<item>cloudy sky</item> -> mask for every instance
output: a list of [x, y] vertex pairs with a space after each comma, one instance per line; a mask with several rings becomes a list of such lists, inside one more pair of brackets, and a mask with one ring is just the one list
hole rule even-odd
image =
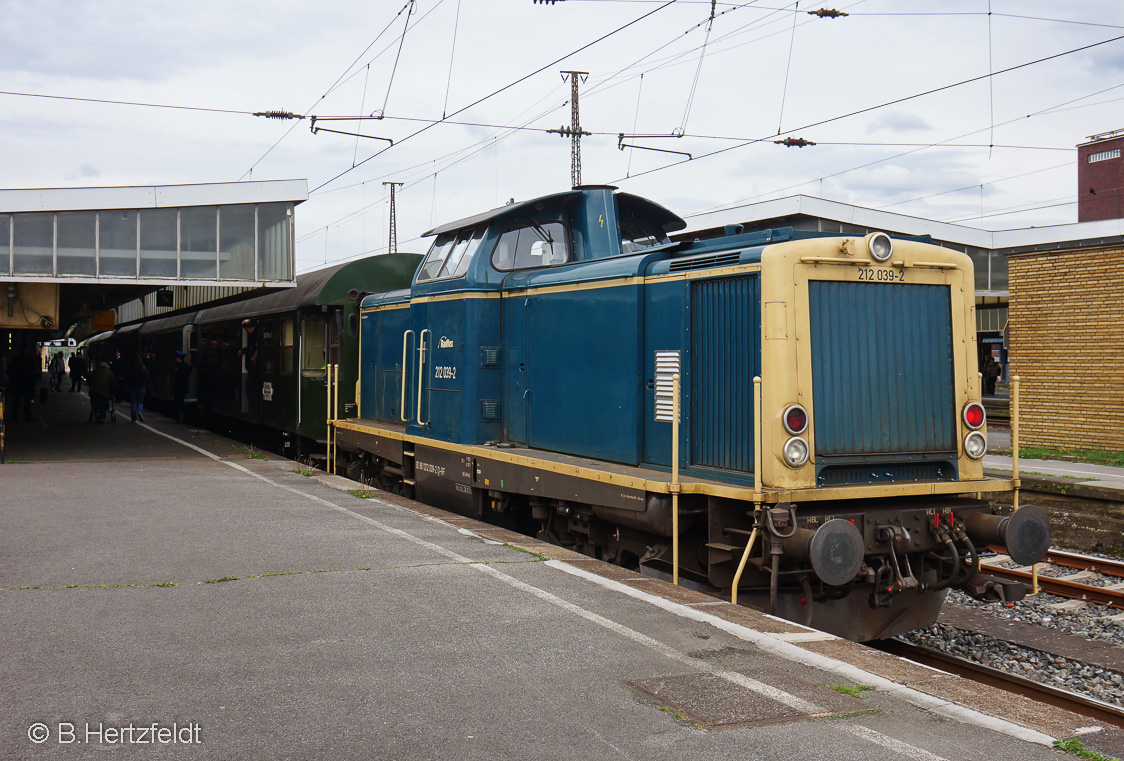
[[[1094, 134], [1124, 128], [1124, 4], [1116, 0], [943, 0], [927, 3], [887, 0], [716, 2], [713, 21], [710, 0], [561, 0], [552, 6], [527, 0], [270, 0], [195, 0], [191, 3], [51, 0], [0, 0], [0, 185], [11, 188], [192, 183], [307, 178], [311, 198], [297, 209], [298, 271], [387, 250], [387, 181], [404, 182], [398, 196], [398, 249], [422, 250], [427, 228], [503, 204], [570, 187], [570, 140], [544, 131], [570, 124], [569, 84], [559, 71], [588, 71], [580, 96], [583, 182], [612, 184], [661, 202], [681, 215], [798, 194], [990, 229], [1076, 222], [1076, 146]], [[251, 115], [274, 109], [321, 117], [383, 115], [381, 120], [320, 122], [319, 126], [394, 140], [310, 131], [310, 121], [275, 121]], [[775, 145], [784, 136], [817, 142], [802, 149]], [[821, 8], [844, 10], [846, 18], [819, 18], [806, 12]]]

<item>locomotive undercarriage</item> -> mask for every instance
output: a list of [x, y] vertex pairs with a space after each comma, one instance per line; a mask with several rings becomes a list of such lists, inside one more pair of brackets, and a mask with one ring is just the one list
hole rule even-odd
[[[885, 638], [935, 622], [948, 589], [957, 588], [982, 601], [1013, 602], [1027, 594], [1026, 586], [979, 574], [979, 553], [989, 545], [1002, 545], [1017, 562], [1033, 562], [1047, 547], [1050, 535], [1045, 517], [1036, 507], [1025, 507], [1011, 517], [993, 516], [987, 501], [966, 497], [920, 497], [767, 505], [755, 513], [752, 502], [683, 494], [679, 503], [680, 523], [679, 573], [681, 582], [729, 598], [737, 570], [751, 536], [754, 542], [738, 584], [738, 600], [792, 621], [858, 641]], [[660, 575], [671, 575], [670, 500], [667, 495], [649, 494], [644, 510], [631, 511], [570, 500], [459, 486], [444, 493], [415, 493], [410, 458], [404, 465], [366, 453], [352, 461], [347, 473], [371, 485], [539, 538], [600, 560], [636, 570], [643, 568]]]
[[[739, 600], [793, 621], [857, 641], [885, 638], [935, 622], [948, 589], [955, 588], [986, 602], [1014, 602], [1028, 593], [1025, 585], [979, 574], [979, 552], [990, 544], [1017, 543], [1014, 554], [1033, 554], [1041, 543], [1045, 520], [1031, 507], [1014, 526], [1007, 518], [992, 515], [986, 501], [970, 499], [870, 501], [865, 507], [825, 505], [802, 509], [788, 503], [762, 509], [755, 520], [752, 507], [732, 500], [709, 499], [709, 511], [685, 497], [686, 527], [680, 536], [680, 579], [728, 598], [738, 566], [755, 527], [758, 531], [739, 585]], [[614, 525], [598, 519], [595, 506], [534, 499], [529, 503], [543, 539], [603, 560], [634, 568], [642, 566], [666, 576], [672, 574], [670, 538]]]

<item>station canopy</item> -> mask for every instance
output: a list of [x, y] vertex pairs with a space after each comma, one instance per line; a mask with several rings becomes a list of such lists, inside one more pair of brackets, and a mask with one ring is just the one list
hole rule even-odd
[[58, 314], [31, 327], [60, 329], [92, 312], [109, 309], [167, 286], [244, 288], [285, 287], [293, 285], [295, 264], [293, 216], [295, 205], [307, 199], [307, 184], [304, 179], [210, 184], [90, 188], [0, 189], [0, 283], [0, 301], [18, 299], [20, 304], [48, 305], [53, 294]]

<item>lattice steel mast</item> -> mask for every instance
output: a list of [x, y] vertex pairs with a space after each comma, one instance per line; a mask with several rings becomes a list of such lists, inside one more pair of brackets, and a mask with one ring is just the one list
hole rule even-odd
[[563, 80], [568, 74], [571, 84], [571, 124], [569, 130], [571, 137], [571, 176], [573, 188], [581, 185], [581, 157], [580, 140], [583, 133], [580, 126], [579, 113], [579, 82], [585, 82], [588, 77], [588, 72], [574, 71], [563, 71]]
[[397, 253], [396, 216], [395, 187], [403, 185], [403, 182], [384, 182], [383, 186], [390, 186], [389, 232], [389, 238], [388, 253]]

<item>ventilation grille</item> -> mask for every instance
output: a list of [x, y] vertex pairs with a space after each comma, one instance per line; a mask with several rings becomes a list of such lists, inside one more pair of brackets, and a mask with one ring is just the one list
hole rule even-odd
[[817, 477], [820, 486], [889, 482], [924, 481], [946, 481], [955, 479], [957, 471], [950, 463], [942, 462], [877, 464], [862, 466], [825, 466]]
[[494, 421], [499, 419], [500, 405], [500, 400], [481, 400], [481, 419], [485, 421]]
[[669, 272], [677, 272], [704, 269], [723, 266], [729, 266], [738, 264], [741, 257], [741, 251], [736, 252], [686, 258], [669, 263]]
[[680, 353], [676, 351], [655, 351], [655, 422], [673, 422], [674, 416], [673, 376], [680, 373]]

